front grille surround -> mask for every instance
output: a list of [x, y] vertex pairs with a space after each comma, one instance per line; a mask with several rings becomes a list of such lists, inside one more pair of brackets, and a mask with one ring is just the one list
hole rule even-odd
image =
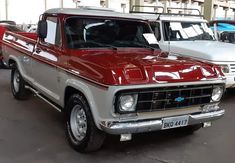
[[124, 95], [133, 94], [138, 94], [138, 96], [135, 113], [146, 112], [160, 111], [169, 110], [179, 109], [181, 108], [193, 106], [202, 106], [206, 104], [211, 103], [211, 98], [212, 92], [214, 87], [223, 87], [224, 89], [224, 84], [204, 84], [200, 85], [194, 85], [176, 86], [156, 87], [152, 88], [138, 89], [119, 91], [116, 95], [115, 104], [115, 112], [123, 114], [123, 112], [120, 112], [118, 108], [119, 108], [119, 100], [120, 96]]

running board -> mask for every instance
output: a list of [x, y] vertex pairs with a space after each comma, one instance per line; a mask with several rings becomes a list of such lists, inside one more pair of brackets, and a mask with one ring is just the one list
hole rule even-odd
[[32, 92], [38, 97], [50, 105], [55, 109], [60, 112], [62, 112], [62, 110], [54, 104], [51, 102], [45, 97], [41, 95], [40, 94], [38, 91], [31, 87], [27, 85], [24, 87]]

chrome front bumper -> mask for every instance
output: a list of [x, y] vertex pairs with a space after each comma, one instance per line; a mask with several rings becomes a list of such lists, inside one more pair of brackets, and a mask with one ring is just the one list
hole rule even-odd
[[[137, 133], [148, 132], [153, 131], [162, 130], [162, 119], [158, 119], [154, 120], [149, 120], [133, 121], [127, 122], [107, 121], [102, 121], [100, 124], [101, 129], [106, 132], [110, 134], [126, 134]], [[216, 111], [207, 113], [202, 113], [193, 115], [189, 115], [189, 120], [188, 125], [200, 124], [201, 123], [208, 122], [216, 120], [220, 118], [224, 115], [225, 111], [226, 110], [220, 110]]]

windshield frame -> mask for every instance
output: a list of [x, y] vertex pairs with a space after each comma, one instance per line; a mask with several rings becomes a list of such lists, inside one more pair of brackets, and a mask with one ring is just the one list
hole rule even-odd
[[67, 20], [73, 18], [82, 19], [86, 19], [103, 20], [108, 20], [121, 21], [125, 21], [132, 22], [141, 23], [148, 28], [149, 33], [152, 33], [154, 36], [154, 33], [151, 28], [147, 20], [138, 19], [130, 18], [113, 17], [109, 17], [93, 16], [89, 16], [73, 15], [69, 15], [65, 17], [64, 16], [63, 22], [63, 26], [64, 32], [63, 30], [64, 40], [65, 44], [63, 45], [67, 48], [73, 50], [77, 50], [82, 49], [80, 50], [87, 49], [102, 49], [113, 48], [111, 49], [120, 48], [145, 48], [145, 49], [149, 47], [150, 48], [152, 47], [154, 49], [160, 49], [158, 43], [156, 44], [148, 44], [146, 40], [145, 39], [146, 43], [145, 45], [144, 43], [142, 47], [138, 46], [140, 47], [135, 46], [137, 47], [130, 46], [126, 47], [115, 47], [111, 44], [107, 44], [107, 46], [103, 47], [91, 47], [73, 48], [69, 47], [65, 29], [67, 25], [66, 24]]
[[[200, 41], [216, 41], [213, 31], [211, 30], [207, 22], [201, 21], [177, 21], [179, 20], [173, 21], [165, 20], [163, 21], [162, 22], [162, 29], [163, 37], [164, 41], [176, 41], [174, 42], [181, 41], [197, 41], [195, 40]], [[191, 39], [175, 40], [168, 40], [168, 39], [166, 35], [165, 28], [165, 24], [166, 22], [171, 23], [171, 22], [186, 23], [197, 23], [195, 24], [200, 23], [205, 23], [205, 24], [207, 27], [208, 28], [212, 31], [213, 35], [209, 35], [213, 38], [209, 40], [205, 39], [206, 40], [200, 39], [202, 40], [195, 39]]]

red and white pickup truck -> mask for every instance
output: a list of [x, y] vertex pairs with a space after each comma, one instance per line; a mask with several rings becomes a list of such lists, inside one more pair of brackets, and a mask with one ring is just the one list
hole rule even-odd
[[225, 111], [218, 106], [224, 91], [225, 80], [220, 68], [213, 64], [161, 52], [149, 25], [146, 21], [138, 16], [120, 13], [102, 9], [80, 8], [82, 9], [50, 9], [43, 14], [38, 24], [38, 34], [30, 33], [5, 32], [3, 46], [3, 54], [5, 62], [12, 68], [11, 82], [12, 92], [16, 99], [26, 99], [29, 94], [29, 90], [61, 112], [65, 113], [66, 119], [66, 131], [68, 140], [71, 146], [78, 151], [85, 152], [95, 150], [101, 147], [105, 137], [105, 133], [120, 135], [120, 141], [130, 140], [133, 133], [147, 132], [181, 127], [189, 131], [194, 131], [202, 127], [210, 126], [211, 122], [222, 117]]

